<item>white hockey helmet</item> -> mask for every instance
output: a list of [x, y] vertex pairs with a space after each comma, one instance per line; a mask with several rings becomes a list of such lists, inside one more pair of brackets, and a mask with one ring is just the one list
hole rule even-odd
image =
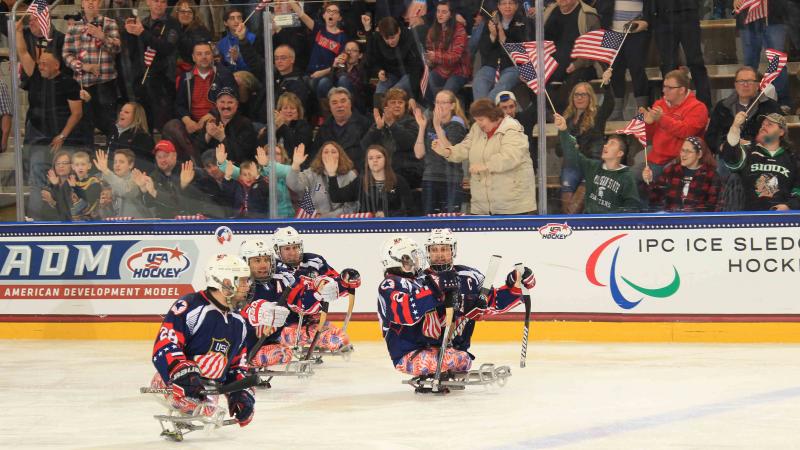
[[[436, 270], [450, 270], [457, 253], [457, 241], [454, 233], [448, 228], [441, 229], [432, 229], [426, 240], [425, 248], [427, 253], [429, 264]], [[450, 264], [435, 264], [430, 259], [432, 245], [448, 245], [451, 247], [452, 257]]]
[[303, 247], [303, 240], [301, 235], [291, 226], [277, 228], [273, 234], [274, 252], [280, 259], [280, 251], [281, 247], [292, 245], [299, 245], [301, 257], [302, 259]]
[[239, 258], [229, 255], [221, 254], [211, 258], [206, 267], [205, 273], [206, 287], [219, 290], [225, 297], [229, 306], [233, 307], [231, 301], [236, 293], [240, 278], [248, 278], [250, 275], [250, 267]]
[[[398, 268], [405, 272], [416, 273], [425, 268], [425, 259], [424, 252], [417, 243], [417, 242], [407, 237], [401, 236], [391, 238], [384, 242], [381, 251], [381, 261], [383, 265], [384, 271], [394, 268]], [[406, 270], [404, 264], [411, 266], [411, 270]]]
[[250, 258], [263, 256], [268, 258], [270, 262], [270, 270], [266, 277], [269, 277], [274, 271], [276, 257], [273, 248], [261, 239], [251, 239], [243, 242], [240, 247], [239, 255], [248, 266]]

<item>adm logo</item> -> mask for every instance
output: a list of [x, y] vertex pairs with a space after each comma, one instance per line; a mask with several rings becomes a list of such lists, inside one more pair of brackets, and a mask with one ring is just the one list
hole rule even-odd
[[[617, 278], [617, 274], [616, 267], [620, 249], [617, 245], [612, 258], [610, 269], [608, 286], [613, 299], [617, 305], [624, 309], [631, 309], [637, 306], [644, 298], [644, 296], [634, 301], [626, 298], [621, 292]], [[674, 273], [672, 282], [660, 288], [649, 288], [643, 287], [631, 281], [623, 275], [619, 276], [625, 284], [639, 293], [650, 297], [661, 298], [666, 298], [671, 296], [677, 292], [680, 286], [680, 277], [677, 269], [673, 266]], [[606, 285], [598, 281], [596, 268], [598, 261], [603, 252], [612, 244], [628, 235], [624, 233], [612, 238], [603, 243], [592, 252], [587, 261], [585, 271], [587, 279], [593, 284], [600, 287], [605, 287]]]
[[566, 223], [549, 223], [537, 229], [541, 235], [543, 239], [565, 239], [572, 234], [572, 230], [570, 226]]
[[133, 254], [128, 258], [126, 263], [127, 267], [131, 272], [134, 279], [173, 279], [177, 278], [190, 267], [191, 263], [185, 253], [176, 246], [174, 248], [164, 247], [146, 247]]

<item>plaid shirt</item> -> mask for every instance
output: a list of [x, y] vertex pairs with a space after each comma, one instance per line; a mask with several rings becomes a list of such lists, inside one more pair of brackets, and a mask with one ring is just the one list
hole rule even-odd
[[429, 29], [426, 39], [426, 51], [433, 51], [434, 55], [430, 61], [426, 61], [433, 69], [437, 74], [445, 78], [455, 75], [469, 78], [471, 71], [471, 65], [469, 52], [467, 49], [467, 35], [464, 26], [460, 23], [457, 22], [450, 42], [445, 42], [445, 35], [448, 33], [441, 33], [438, 42], [433, 42], [432, 37], [432, 31]]
[[[68, 28], [65, 38], [62, 55], [65, 62], [75, 73], [75, 79], [84, 87], [91, 86], [113, 80], [117, 78], [117, 74], [115, 66], [115, 55], [120, 52], [121, 48], [120, 36], [117, 23], [110, 18], [99, 16], [95, 19], [102, 22], [102, 29], [106, 39], [101, 44], [86, 32], [86, 24], [82, 22], [77, 22]], [[79, 58], [82, 65], [95, 64], [100, 64], [100, 73], [99, 77], [85, 70], [77, 71]], [[85, 52], [83, 58], [79, 56]]]
[[692, 212], [715, 211], [720, 188], [720, 180], [715, 169], [703, 164], [695, 172], [689, 184], [688, 191], [684, 197], [684, 168], [680, 163], [676, 162], [665, 167], [663, 173], [656, 182], [650, 185], [650, 204], [656, 207], [662, 206], [663, 211], [677, 211]]

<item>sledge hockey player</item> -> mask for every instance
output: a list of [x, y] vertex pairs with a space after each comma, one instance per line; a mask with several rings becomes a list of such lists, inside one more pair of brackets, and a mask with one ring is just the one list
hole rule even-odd
[[[459, 291], [461, 295], [461, 310], [456, 312], [452, 344], [454, 348], [467, 352], [470, 346], [476, 320], [481, 320], [487, 317], [502, 314], [516, 307], [522, 299], [521, 289], [517, 285], [518, 272], [514, 269], [506, 276], [506, 285], [496, 289], [492, 287], [485, 299], [480, 297], [480, 289], [484, 281], [485, 275], [478, 270], [467, 266], [454, 264], [454, 260], [457, 254], [457, 241], [454, 233], [449, 229], [432, 229], [426, 241], [426, 251], [430, 267], [424, 271], [428, 274], [433, 275], [448, 271], [454, 271], [458, 274], [459, 282]], [[535, 278], [530, 268], [524, 266], [521, 283], [530, 290], [535, 286]], [[470, 353], [471, 359], [475, 357]]]
[[[302, 314], [302, 324], [299, 335], [299, 345], [306, 346], [311, 344], [317, 331], [320, 313], [327, 310], [327, 304], [343, 295], [354, 295], [361, 282], [358, 270], [348, 268], [339, 273], [331, 267], [321, 255], [304, 252], [302, 236], [291, 226], [277, 229], [273, 235], [274, 249], [278, 260], [276, 272], [281, 273], [289, 273], [318, 293], [315, 299], [304, 296], [288, 304], [294, 312]], [[349, 337], [340, 329], [326, 322], [319, 327], [321, 333], [316, 346], [333, 353], [350, 351]], [[297, 345], [299, 316], [291, 313], [281, 336], [281, 342], [285, 345]]]
[[[444, 310], [446, 296], [458, 295], [459, 281], [455, 271], [441, 271], [437, 281], [431, 276], [423, 277], [424, 253], [416, 242], [406, 237], [396, 237], [385, 241], [381, 251], [381, 260], [384, 270], [384, 279], [379, 287], [378, 314], [389, 353], [395, 368], [404, 373], [420, 376], [433, 374], [436, 369], [443, 328], [437, 310]], [[465, 352], [454, 348], [447, 348], [443, 358], [441, 372], [453, 371], [462, 372], [469, 370], [472, 358]]]
[[[207, 396], [203, 394], [209, 382], [230, 383], [246, 377], [247, 329], [246, 322], [237, 310], [234, 298], [237, 292], [246, 292], [250, 270], [237, 256], [217, 255], [207, 264], [205, 272], [205, 290], [183, 296], [174, 303], [165, 317], [155, 341], [152, 360], [157, 371], [151, 383], [151, 388], [170, 388], [171, 392], [166, 399], [171, 407], [189, 417], [216, 415], [217, 395]], [[230, 416], [235, 417], [241, 427], [250, 423], [254, 414], [255, 399], [252, 390], [246, 389], [226, 394]], [[270, 324], [275, 319], [266, 311], [272, 309], [267, 305], [261, 317]], [[178, 440], [182, 439], [178, 430]]]
[[[305, 286], [297, 283], [294, 277], [288, 272], [274, 273], [275, 257], [273, 246], [259, 239], [252, 239], [242, 243], [239, 254], [250, 270], [250, 289], [242, 299], [245, 305], [242, 309], [242, 315], [247, 319], [252, 331], [249, 335], [247, 343], [250, 352], [257, 351], [249, 362], [252, 367], [265, 367], [292, 362], [293, 347], [281, 344], [280, 337], [286, 320], [290, 312], [286, 305], [297, 296], [306, 294]], [[265, 324], [263, 315], [273, 315], [274, 323]], [[262, 345], [257, 349], [253, 349], [258, 343]]]

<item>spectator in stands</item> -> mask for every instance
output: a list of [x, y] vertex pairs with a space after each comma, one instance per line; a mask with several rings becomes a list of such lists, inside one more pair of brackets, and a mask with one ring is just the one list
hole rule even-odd
[[[653, 32], [661, 63], [661, 71], [666, 85], [667, 79], [667, 74], [678, 68], [678, 48], [682, 46], [695, 88], [697, 99], [706, 105], [707, 109], [711, 108], [711, 96], [710, 83], [701, 48], [701, 35], [697, 0], [644, 0], [643, 12], [648, 23], [648, 28]], [[680, 136], [681, 141], [686, 137], [693, 134]]]
[[246, 160], [253, 160], [255, 156], [255, 150], [257, 143], [257, 136], [251, 121], [238, 112], [238, 94], [235, 90], [224, 86], [219, 92], [216, 98], [216, 108], [213, 113], [214, 118], [206, 122], [203, 149], [216, 148], [220, 143], [224, 143], [230, 158], [234, 163], [239, 164]]
[[[366, 70], [364, 66], [363, 54], [359, 43], [355, 41], [348, 41], [345, 45], [344, 52], [339, 55], [334, 63], [334, 73], [331, 86], [327, 87], [318, 87], [327, 93], [333, 87], [342, 87], [355, 94], [354, 105], [358, 111], [364, 113], [369, 95], [366, 95], [372, 87], [368, 83]], [[322, 86], [322, 80], [319, 85]]]
[[324, 2], [323, 7], [322, 22], [316, 22], [306, 14], [296, 1], [292, 0], [288, 3], [303, 24], [310, 30], [313, 41], [307, 73], [311, 79], [311, 85], [318, 98], [325, 98], [332, 84], [330, 78], [333, 72], [332, 66], [336, 57], [343, 52], [345, 44], [348, 39], [347, 34], [339, 27], [342, 18], [338, 2]]
[[644, 170], [643, 178], [650, 192], [650, 207], [657, 211], [680, 212], [700, 212], [715, 211], [720, 187], [720, 179], [716, 172], [716, 161], [708, 147], [700, 137], [689, 137], [685, 141], [681, 149], [679, 160], [666, 166], [661, 176], [654, 182], [651, 170], [646, 166]]
[[[678, 157], [682, 146], [685, 139], [691, 136], [702, 136], [708, 123], [708, 111], [705, 104], [701, 103], [689, 89], [689, 79], [683, 71], [675, 70], [666, 74], [662, 89], [663, 97], [655, 102], [652, 108], [647, 109], [641, 108], [646, 126], [647, 139], [652, 145], [652, 149], [646, 157], [655, 180], [660, 176], [664, 166], [670, 161]], [[635, 166], [634, 173], [641, 174], [643, 164]]]
[[8, 140], [11, 132], [12, 120], [12, 116], [14, 116], [14, 111], [8, 86], [4, 80], [0, 78], [0, 153], [5, 152], [8, 147]]
[[[743, 66], [736, 71], [734, 84], [735, 92], [717, 103], [712, 112], [708, 129], [705, 134], [709, 147], [713, 153], [719, 153], [725, 140], [727, 134], [736, 114], [748, 110], [759, 93], [759, 81], [757, 72], [753, 67]], [[751, 142], [758, 132], [761, 125], [760, 116], [780, 111], [778, 103], [763, 94], [759, 99], [757, 104], [750, 109], [747, 119], [741, 127], [740, 138]]]
[[538, 168], [538, 139], [533, 136], [533, 128], [537, 123], [537, 103], [531, 102], [527, 108], [522, 109], [513, 92], [509, 91], [501, 91], [495, 97], [495, 105], [501, 108], [506, 115], [517, 120], [522, 125], [529, 142], [529, 152], [535, 168]]
[[397, 88], [390, 88], [384, 96], [382, 105], [383, 113], [376, 107], [373, 111], [374, 122], [361, 140], [361, 147], [364, 152], [373, 145], [379, 145], [391, 155], [392, 169], [404, 178], [413, 189], [420, 188], [423, 171], [423, 163], [414, 156], [414, 144], [418, 131], [417, 123], [409, 110], [408, 94], [404, 90]]
[[546, 39], [554, 42], [557, 49], [553, 57], [558, 63], [558, 67], [549, 80], [564, 82], [554, 100], [556, 108], [560, 110], [566, 107], [568, 95], [576, 84], [581, 81], [586, 81], [596, 78], [597, 74], [593, 62], [585, 59], [572, 60], [571, 55], [575, 40], [581, 35], [600, 28], [600, 18], [596, 10], [583, 1], [577, 0], [559, 0], [546, 8], [544, 12], [545, 29], [544, 34]]
[[466, 181], [461, 163], [449, 162], [434, 150], [434, 145], [446, 147], [460, 143], [467, 134], [467, 121], [459, 100], [452, 91], [442, 90], [436, 95], [432, 118], [428, 119], [418, 107], [413, 112], [418, 125], [418, 132], [414, 148], [415, 156], [424, 162], [424, 170], [422, 180], [422, 208], [424, 214], [452, 213], [460, 212], [463, 199], [462, 184]]
[[65, 146], [80, 144], [80, 139], [72, 135], [82, 116], [82, 103], [80, 99], [80, 87], [74, 78], [63, 75], [60, 70], [60, 60], [46, 49], [41, 54], [36, 62], [28, 52], [22, 36], [22, 20], [16, 27], [17, 51], [22, 71], [30, 78], [25, 87], [28, 91], [28, 109], [25, 122], [25, 133], [23, 142], [26, 146], [25, 154], [29, 167], [28, 183], [32, 186], [29, 207], [32, 217], [36, 218], [42, 207], [41, 188], [47, 185], [47, 172], [51, 167], [51, 154]]
[[119, 217], [120, 205], [119, 199], [115, 199], [113, 196], [113, 191], [110, 185], [104, 181], [100, 181], [100, 196], [98, 205], [92, 218], [94, 220], [104, 220], [108, 218]]
[[534, 214], [536, 210], [536, 184], [532, 162], [529, 155], [527, 139], [519, 122], [509, 117], [489, 99], [478, 99], [470, 106], [470, 114], [475, 122], [462, 142], [454, 145], [433, 145], [432, 149], [451, 162], [469, 161], [470, 185], [471, 196], [470, 213], [477, 215], [516, 214]]
[[[299, 98], [291, 92], [283, 93], [278, 99], [277, 106], [275, 113], [276, 142], [286, 148], [294, 148], [302, 143], [309, 149], [312, 143], [313, 131], [312, 127], [304, 118], [304, 108]], [[265, 132], [260, 135], [259, 141], [259, 145], [265, 146], [268, 144]]]
[[155, 144], [154, 150], [157, 167], [148, 175], [138, 171], [134, 171], [134, 180], [142, 194], [143, 204], [152, 210], [156, 218], [171, 219], [177, 215], [192, 214], [200, 207], [199, 203], [202, 197], [199, 191], [192, 185], [195, 175], [194, 165], [191, 160], [184, 162], [177, 170], [177, 150], [171, 142], [166, 140], [162, 140]]
[[177, 20], [166, 15], [167, 0], [146, 0], [150, 15], [142, 20], [137, 17], [127, 19], [125, 26], [127, 36], [123, 36], [124, 45], [128, 47], [132, 59], [131, 64], [135, 76], [131, 77], [138, 102], [144, 106], [147, 113], [147, 121], [153, 130], [162, 130], [165, 123], [173, 117], [176, 91], [175, 76], [175, 53], [181, 27]]
[[216, 218], [227, 218], [233, 216], [233, 198], [223, 190], [224, 172], [218, 167], [216, 159], [216, 149], [209, 149], [202, 153], [200, 159], [203, 169], [194, 180], [193, 184], [200, 192], [204, 201], [201, 205], [201, 213], [207, 217]]
[[[222, 64], [232, 72], [251, 69], [242, 56], [239, 47], [239, 39], [235, 33], [243, 23], [244, 18], [242, 9], [237, 6], [231, 6], [226, 9], [223, 19], [226, 25], [227, 31], [217, 44], [217, 49], [220, 56]], [[256, 38], [254, 34], [244, 29], [245, 39], [252, 45]]]
[[83, 104], [83, 129], [87, 134], [84, 138], [84, 143], [89, 145], [94, 143], [94, 128], [98, 129], [107, 137], [112, 134], [114, 112], [118, 95], [116, 81], [115, 55], [120, 52], [121, 44], [117, 22], [100, 14], [100, 0], [85, 0], [81, 2], [83, 13], [83, 20], [70, 26], [66, 33], [62, 56], [66, 65], [71, 68], [82, 89], [87, 91], [91, 98]]
[[[614, 107], [614, 99], [609, 81], [612, 76], [612, 69], [608, 68], [603, 75], [603, 81], [605, 88], [603, 103], [599, 105], [593, 88], [588, 82], [579, 82], [572, 90], [569, 103], [564, 114], [568, 127], [568, 131], [576, 140], [576, 149], [589, 159], [600, 160], [605, 140], [605, 132], [606, 122]], [[566, 214], [575, 214], [581, 212], [583, 206], [585, 186], [582, 186], [584, 179], [584, 175], [579, 164], [571, 164], [575, 159], [565, 159], [560, 173], [562, 212]], [[555, 153], [559, 156], [564, 156], [561, 146], [557, 144]]]
[[571, 164], [580, 166], [585, 178], [586, 187], [585, 192], [585, 207], [584, 212], [590, 214], [598, 214], [628, 212], [639, 212], [640, 202], [635, 180], [630, 168], [623, 164], [627, 149], [624, 137], [617, 135], [610, 136], [603, 147], [600, 160], [587, 158], [577, 148], [577, 140], [569, 133], [567, 120], [556, 113], [555, 118], [555, 124], [559, 131], [559, 138], [565, 157]]
[[797, 162], [786, 142], [787, 126], [785, 117], [775, 112], [762, 117], [763, 121], [754, 142], [742, 143], [740, 139], [741, 129], [747, 118], [744, 112], [738, 112], [735, 117], [723, 146], [721, 156], [730, 170], [740, 174], [744, 191], [743, 209], [748, 211], [763, 210], [779, 210], [800, 209], [800, 187]]
[[115, 128], [109, 139], [106, 150], [110, 156], [116, 160], [113, 155], [117, 149], [129, 149], [135, 154], [134, 166], [140, 170], [148, 172], [154, 168], [154, 158], [152, 152], [154, 141], [148, 130], [146, 114], [144, 109], [140, 104], [133, 102], [127, 102], [120, 108]]
[[[743, 23], [748, 14], [737, 14], [737, 27], [741, 40], [744, 57], [744, 65], [757, 68], [762, 58], [763, 49], [770, 48], [781, 51], [785, 51], [787, 29], [790, 24], [795, 28], [800, 27], [800, 22], [793, 23], [787, 22], [789, 11], [787, 7], [788, 0], [771, 0], [762, 3], [768, 7], [766, 17], [755, 20], [748, 24]], [[791, 110], [791, 100], [789, 95], [788, 74], [788, 69], [784, 68], [780, 74], [773, 82], [775, 88], [778, 95], [778, 100], [783, 114], [789, 114]], [[743, 0], [736, 0], [733, 5], [737, 8], [741, 5]]]
[[177, 76], [181, 76], [184, 73], [192, 70], [194, 62], [193, 57], [193, 53], [195, 44], [202, 42], [210, 43], [213, 39], [210, 30], [203, 24], [195, 10], [196, 6], [192, 0], [178, 0], [172, 11], [172, 17], [177, 20], [180, 25], [180, 32], [177, 43], [178, 62], [177, 65]]
[[282, 45], [274, 50], [274, 58], [275, 68], [277, 72], [275, 75], [275, 95], [279, 97], [285, 93], [289, 92], [297, 96], [303, 105], [309, 105], [314, 100], [309, 87], [310, 80], [300, 70], [295, 67], [295, 52], [289, 45]]
[[[788, 0], [786, 4], [786, 10], [787, 14], [786, 23], [794, 26], [787, 26], [786, 28], [789, 39], [791, 42], [795, 52], [795, 57], [789, 59], [797, 60], [796, 55], [800, 54], [800, 27], [795, 25], [800, 24], [800, 0]], [[795, 115], [800, 115], [800, 105], [798, 105], [798, 109], [795, 111]]]
[[443, 89], [458, 93], [471, 77], [471, 66], [470, 55], [467, 48], [467, 35], [465, 27], [462, 23], [456, 21], [455, 14], [452, 10], [450, 0], [441, 0], [436, 6], [435, 21], [428, 30], [425, 48], [425, 61], [431, 67], [428, 98], [434, 99], [437, 93]]
[[342, 147], [350, 160], [355, 164], [363, 164], [355, 167], [363, 167], [364, 155], [360, 144], [362, 136], [368, 131], [370, 125], [368, 119], [357, 112], [352, 111], [352, 96], [349, 91], [343, 88], [333, 88], [329, 92], [327, 97], [331, 115], [318, 129], [313, 146], [313, 150], [309, 155], [314, 160], [323, 143], [333, 141]]
[[423, 70], [423, 63], [419, 47], [415, 41], [412, 31], [400, 26], [396, 19], [392, 17], [385, 17], [379, 22], [377, 31], [371, 31], [371, 23], [368, 19], [364, 21], [365, 28], [369, 32], [367, 37], [366, 66], [369, 76], [377, 76], [378, 82], [374, 94], [383, 94], [394, 86], [406, 91], [412, 98], [420, 99], [420, 81]]
[[36, 214], [36, 218], [40, 220], [53, 221], [72, 221], [71, 209], [73, 192], [68, 180], [71, 173], [71, 153], [66, 150], [56, 150], [53, 156], [52, 168], [47, 171], [45, 184], [41, 186], [40, 193], [37, 197], [40, 198], [41, 205], [40, 209], [31, 212]]
[[626, 91], [626, 69], [629, 73], [633, 86], [633, 92], [637, 107], [646, 107], [649, 103], [648, 99], [649, 91], [648, 80], [645, 68], [647, 61], [643, 55], [648, 54], [650, 43], [650, 35], [647, 21], [643, 20], [644, 14], [644, 1], [617, 0], [596, 1], [595, 6], [599, 14], [602, 28], [628, 34], [613, 64], [614, 74], [611, 80], [615, 102], [611, 120], [623, 120], [623, 113]]
[[257, 78], [250, 71], [237, 71], [233, 75], [238, 87], [239, 101], [240, 99], [239, 109], [242, 114], [253, 122], [254, 128], [259, 131], [266, 127], [266, 106], [263, 101], [259, 102], [259, 99], [264, 99], [265, 95], [263, 87]]
[[[286, 185], [286, 177], [291, 170], [291, 166], [281, 162], [277, 162], [275, 167], [276, 175], [276, 188], [278, 204], [277, 209], [278, 218], [290, 218], [294, 216], [294, 209], [288, 189]], [[226, 175], [230, 172], [230, 180], [238, 180], [240, 176], [240, 168], [231, 163], [232, 169], [229, 166], [230, 161], [226, 160], [227, 156], [224, 145], [219, 145], [216, 149], [216, 162], [219, 171], [223, 171]], [[267, 149], [263, 147], [258, 147], [256, 151], [256, 162], [259, 164], [256, 168], [265, 183], [269, 183], [268, 178], [270, 174], [270, 162]], [[276, 160], [282, 162], [283, 150], [282, 146], [276, 149]], [[263, 203], [264, 213], [264, 217], [268, 217], [269, 213], [268, 203]], [[238, 211], [241, 209], [234, 209]]]
[[[51, 24], [49, 32], [50, 41], [47, 40], [43, 31], [38, 21], [22, 18], [22, 22], [28, 21], [28, 27], [23, 29], [23, 36], [28, 52], [36, 61], [43, 50], [47, 50], [57, 57], [61, 63], [61, 71], [67, 76], [72, 77], [73, 73], [69, 66], [64, 64], [62, 56], [65, 37], [64, 33], [59, 31]], [[23, 86], [27, 79], [27, 75], [23, 73], [21, 79]], [[3, 34], [5, 34], [7, 27], [2, 26]]]
[[225, 167], [223, 186], [225, 192], [233, 197], [234, 218], [269, 218], [269, 183], [262, 178], [255, 162], [251, 160], [246, 160], [240, 163], [237, 180], [232, 179], [235, 165], [228, 160]]
[[152, 217], [152, 212], [143, 204], [141, 193], [134, 181], [133, 174], [136, 157], [133, 151], [127, 148], [118, 148], [113, 154], [113, 171], [108, 165], [109, 153], [100, 150], [96, 150], [95, 166], [102, 175], [103, 181], [111, 187], [112, 194], [119, 204], [118, 215], [126, 217], [141, 218], [147, 218]]
[[300, 171], [301, 166], [308, 157], [302, 144], [294, 150], [292, 161], [292, 170], [287, 174], [286, 183], [288, 188], [297, 193], [309, 192], [318, 217], [337, 217], [341, 214], [357, 212], [359, 206], [357, 193], [349, 197], [334, 198], [332, 194], [352, 183], [357, 183], [357, 174], [353, 167], [353, 163], [341, 145], [334, 141], [327, 141], [322, 144], [320, 149], [313, 159], [308, 169]]
[[519, 76], [518, 71], [502, 46], [506, 42], [524, 42], [526, 35], [525, 23], [517, 17], [518, 4], [516, 0], [500, 0], [498, 3], [497, 12], [487, 23], [480, 37], [478, 48], [482, 65], [473, 78], [473, 98], [477, 100], [488, 97], [492, 99], [501, 91], [511, 91], [519, 82]]
[[181, 151], [181, 160], [193, 156], [197, 150], [206, 148], [202, 139], [206, 124], [214, 118], [213, 113], [217, 94], [223, 88], [237, 88], [235, 79], [229, 70], [221, 64], [214, 64], [212, 44], [207, 42], [199, 42], [194, 45], [192, 57], [195, 64], [193, 69], [182, 74], [177, 83], [178, 89], [175, 107], [178, 119], [171, 121], [164, 129], [165, 137], [178, 144]]
[[91, 157], [87, 151], [80, 150], [75, 152], [72, 156], [72, 173], [69, 179], [69, 183], [73, 190], [80, 200], [83, 206], [79, 208], [75, 208], [75, 202], [73, 202], [73, 220], [90, 220], [95, 216], [95, 212], [99, 201], [100, 193], [100, 179], [92, 174], [92, 168]]

